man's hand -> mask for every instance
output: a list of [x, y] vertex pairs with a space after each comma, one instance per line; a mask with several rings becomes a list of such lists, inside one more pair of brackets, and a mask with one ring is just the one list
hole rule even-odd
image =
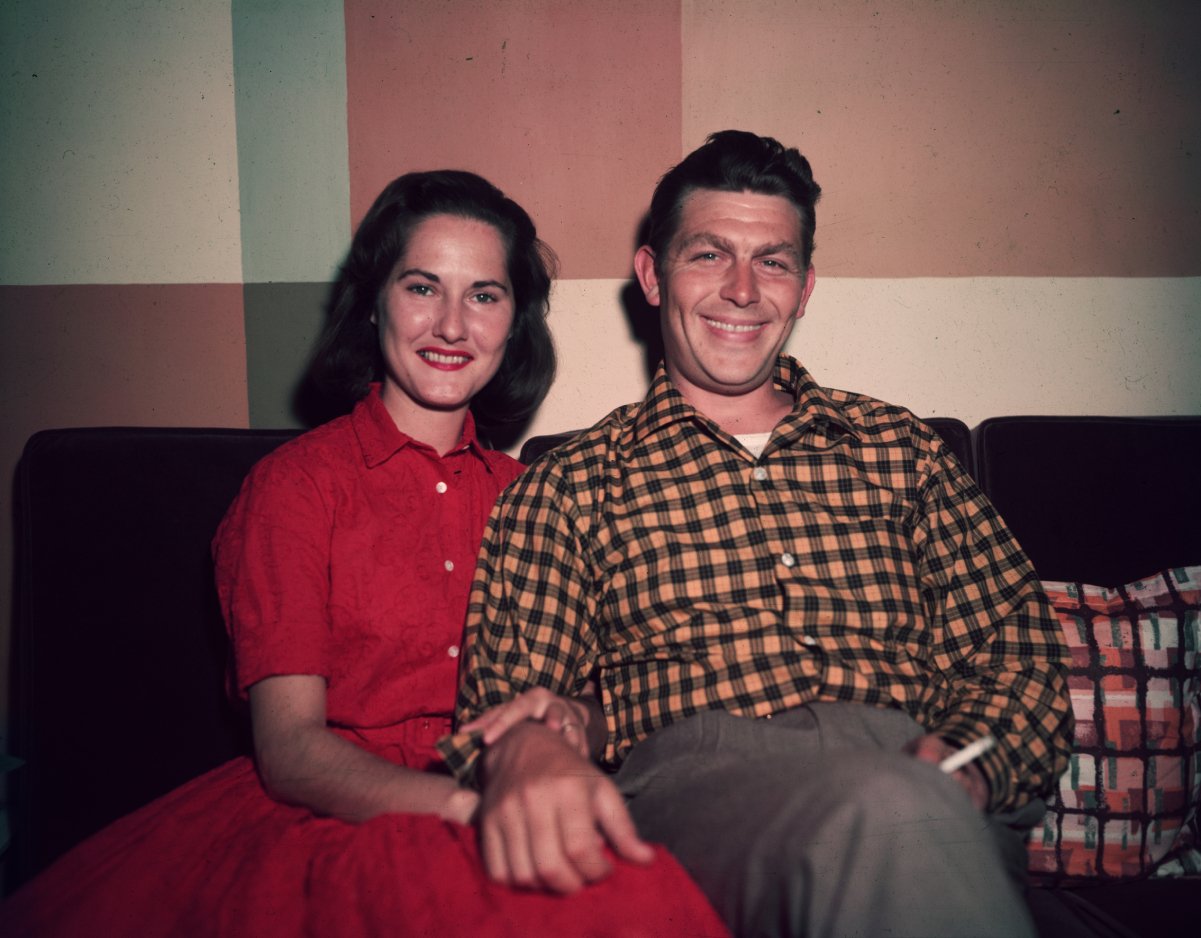
[[[965, 790], [976, 808], [983, 811], [988, 804], [990, 788], [977, 761], [973, 761], [951, 775]], [[930, 763], [936, 766], [945, 758], [955, 753], [958, 749], [936, 735], [928, 734], [911, 741], [903, 748], [916, 758]]]
[[[482, 741], [486, 747], [493, 745], [514, 727], [528, 720], [541, 722], [549, 729], [559, 732], [570, 745], [586, 759], [591, 755], [589, 741], [591, 727], [600, 722], [599, 732], [604, 731], [603, 722], [595, 718], [600, 711], [595, 703], [558, 696], [545, 688], [537, 687], [522, 693], [515, 698], [488, 710], [480, 716], [460, 727], [460, 731], [467, 732], [483, 730]], [[603, 736], [599, 736], [600, 742], [603, 747]]]
[[526, 722], [513, 727], [483, 754], [484, 789], [479, 814], [483, 859], [490, 878], [508, 885], [569, 893], [608, 876], [612, 869], [604, 848], [607, 843], [620, 858], [643, 864], [653, 861], [654, 849], [639, 838], [617, 787], [558, 733], [541, 724]]

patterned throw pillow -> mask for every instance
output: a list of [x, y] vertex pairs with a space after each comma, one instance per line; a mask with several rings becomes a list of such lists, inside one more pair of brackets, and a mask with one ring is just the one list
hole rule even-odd
[[1173, 569], [1148, 579], [1111, 589], [1073, 583], [1043, 582], [1073, 654], [1068, 681], [1077, 726], [1070, 767], [1050, 803], [1044, 823], [1033, 831], [1028, 846], [1030, 871], [1042, 882], [1134, 878], [1147, 875], [1169, 859], [1195, 864], [1195, 832], [1188, 827], [1196, 819], [1201, 775], [1201, 567]]

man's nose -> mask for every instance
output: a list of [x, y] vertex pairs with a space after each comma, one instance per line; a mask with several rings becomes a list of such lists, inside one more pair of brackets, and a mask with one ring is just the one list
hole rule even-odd
[[721, 294], [722, 298], [741, 307], [751, 305], [757, 302], [759, 298], [757, 283], [753, 265], [749, 262], [735, 261], [728, 270]]

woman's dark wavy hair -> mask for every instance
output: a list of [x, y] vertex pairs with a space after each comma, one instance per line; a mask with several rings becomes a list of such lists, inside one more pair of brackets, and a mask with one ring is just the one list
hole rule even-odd
[[647, 244], [654, 253], [656, 266], [661, 271], [669, 246], [679, 227], [683, 202], [694, 190], [707, 189], [728, 192], [747, 192], [783, 196], [795, 205], [801, 217], [803, 262], [809, 267], [814, 247], [815, 207], [822, 190], [814, 180], [809, 161], [794, 148], [786, 148], [775, 139], [737, 130], [726, 130], [709, 135], [706, 142], [665, 174], [658, 184], [652, 199], [647, 226]]
[[345, 410], [367, 394], [371, 382], [383, 379], [385, 367], [376, 326], [371, 320], [388, 277], [404, 253], [411, 234], [420, 222], [433, 215], [449, 215], [477, 220], [496, 228], [506, 248], [508, 273], [514, 296], [514, 319], [499, 371], [471, 402], [471, 410], [481, 427], [494, 427], [521, 422], [530, 416], [544, 398], [555, 376], [556, 356], [546, 321], [549, 291], [558, 265], [553, 251], [539, 239], [534, 225], [527, 212], [481, 176], [466, 171], [442, 170], [404, 174], [392, 182], [381, 192], [358, 227], [330, 300], [327, 325], [314, 353], [311, 376], [320, 389], [336, 397]]

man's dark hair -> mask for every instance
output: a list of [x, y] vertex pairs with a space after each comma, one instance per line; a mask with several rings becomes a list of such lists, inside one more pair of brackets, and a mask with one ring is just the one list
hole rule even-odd
[[747, 192], [786, 197], [798, 210], [801, 220], [803, 263], [808, 268], [814, 248], [815, 206], [822, 188], [814, 181], [809, 161], [794, 148], [786, 148], [775, 139], [737, 130], [724, 130], [710, 135], [705, 143], [666, 173], [659, 182], [652, 199], [648, 222], [647, 245], [654, 251], [656, 267], [661, 270], [667, 250], [679, 227], [683, 203], [692, 192], [702, 189], [730, 192]]
[[320, 387], [339, 398], [347, 408], [366, 394], [371, 382], [382, 380], [385, 367], [376, 326], [372, 321], [384, 284], [406, 249], [411, 234], [420, 222], [434, 215], [451, 215], [487, 223], [497, 230], [506, 249], [508, 276], [513, 289], [514, 319], [499, 371], [471, 402], [472, 413], [483, 428], [521, 422], [539, 406], [553, 381], [557, 359], [546, 321], [549, 291], [557, 266], [555, 255], [538, 237], [528, 213], [489, 182], [476, 174], [454, 170], [408, 173], [394, 180], [381, 192], [358, 227], [330, 300], [328, 321], [313, 358], [311, 375]]

